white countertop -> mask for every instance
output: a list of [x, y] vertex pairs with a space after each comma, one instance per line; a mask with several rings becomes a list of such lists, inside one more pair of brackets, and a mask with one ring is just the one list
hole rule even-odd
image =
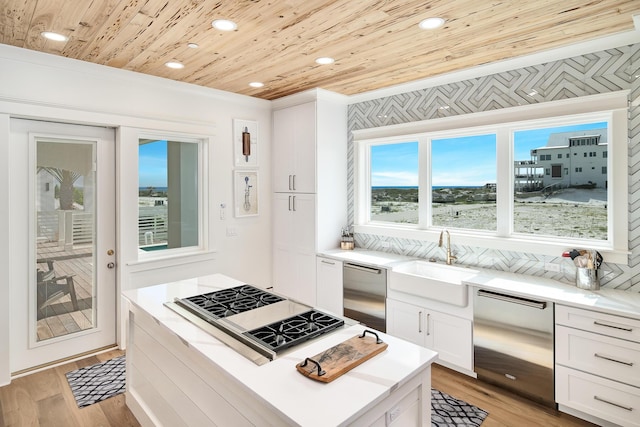
[[[468, 285], [497, 291], [501, 291], [525, 297], [539, 298], [556, 303], [640, 319], [640, 293], [610, 289], [602, 289], [595, 291], [583, 290], [571, 285], [552, 279], [487, 269], [472, 268], [479, 273], [464, 282]], [[329, 257], [348, 262], [360, 262], [379, 267], [392, 268], [394, 263], [418, 258], [413, 258], [395, 254], [358, 249], [348, 251], [336, 249], [322, 252], [318, 255]], [[464, 265], [456, 264], [456, 266], [464, 267]]]
[[[199, 352], [253, 392], [258, 397], [299, 425], [310, 426], [341, 425], [355, 419], [389, 395], [392, 391], [429, 366], [437, 358], [437, 353], [394, 337], [381, 333], [379, 337], [388, 343], [388, 349], [330, 383], [317, 382], [303, 376], [295, 368], [296, 364], [303, 360], [361, 333], [365, 328], [359, 325], [343, 329], [298, 348], [282, 357], [261, 366], [255, 364], [163, 305], [167, 301], [239, 285], [244, 283], [222, 275], [212, 275], [204, 277], [126, 291], [122, 294], [133, 304], [151, 315], [162, 325], [177, 335], [193, 349]], [[323, 409], [321, 417], [312, 408], [331, 408], [330, 412]]]

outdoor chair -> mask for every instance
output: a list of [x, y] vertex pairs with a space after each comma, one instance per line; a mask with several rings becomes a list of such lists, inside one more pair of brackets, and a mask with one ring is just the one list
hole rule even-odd
[[43, 309], [64, 296], [68, 294], [70, 295], [72, 306], [75, 312], [79, 310], [74, 284], [73, 275], [57, 276], [53, 265], [55, 261], [48, 259], [39, 259], [36, 263], [45, 264], [49, 267], [45, 270], [40, 268], [37, 269], [37, 290], [38, 318], [45, 317], [40, 315]]

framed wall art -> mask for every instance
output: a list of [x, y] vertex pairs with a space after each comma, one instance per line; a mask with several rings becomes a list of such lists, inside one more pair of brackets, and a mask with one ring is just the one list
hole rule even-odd
[[254, 121], [237, 119], [233, 119], [233, 134], [234, 156], [234, 165], [237, 167], [258, 167], [258, 123]]
[[258, 197], [258, 174], [257, 170], [234, 170], [234, 209], [235, 217], [242, 217], [255, 216], [259, 214]]

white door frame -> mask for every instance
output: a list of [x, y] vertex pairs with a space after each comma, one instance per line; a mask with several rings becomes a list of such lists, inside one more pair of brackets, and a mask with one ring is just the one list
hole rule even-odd
[[[12, 162], [9, 167], [14, 169], [9, 173], [13, 181], [10, 191], [17, 191], [9, 198], [14, 202], [10, 211], [13, 218], [9, 239], [10, 245], [18, 250], [9, 253], [12, 270], [10, 274], [11, 299], [10, 320], [12, 325], [10, 333], [10, 371], [14, 372], [49, 363], [109, 345], [116, 344], [116, 308], [118, 291], [115, 269], [106, 269], [107, 261], [117, 262], [115, 257], [107, 258], [106, 249], [115, 249], [116, 232], [115, 223], [116, 208], [115, 181], [115, 130], [101, 127], [31, 121], [12, 121], [10, 125], [14, 128], [20, 127], [18, 145], [15, 140], [13, 131], [9, 140], [9, 151]], [[97, 211], [101, 219], [95, 223], [97, 240], [94, 257], [99, 305], [106, 304], [104, 309], [97, 308], [97, 327], [58, 338], [35, 342], [34, 311], [28, 308], [35, 303], [26, 299], [24, 290], [20, 285], [31, 288], [36, 284], [32, 273], [35, 262], [35, 152], [36, 140], [40, 137], [49, 137], [74, 141], [95, 141], [98, 172], [96, 193], [100, 193], [97, 202]], [[25, 125], [27, 136], [27, 147], [22, 146], [24, 142]], [[108, 200], [107, 207], [100, 205], [100, 200]], [[27, 183], [21, 182], [18, 176], [26, 177]], [[24, 211], [28, 206], [29, 214], [25, 216]]]

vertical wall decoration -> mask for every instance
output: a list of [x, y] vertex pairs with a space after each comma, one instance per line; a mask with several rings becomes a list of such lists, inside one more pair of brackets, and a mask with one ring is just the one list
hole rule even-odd
[[258, 201], [258, 174], [257, 170], [241, 170], [239, 169], [234, 171], [234, 209], [235, 217], [241, 217], [254, 216], [258, 215], [259, 210]]
[[258, 167], [258, 123], [255, 121], [237, 119], [233, 119], [233, 133], [234, 155], [234, 165], [237, 167]]

